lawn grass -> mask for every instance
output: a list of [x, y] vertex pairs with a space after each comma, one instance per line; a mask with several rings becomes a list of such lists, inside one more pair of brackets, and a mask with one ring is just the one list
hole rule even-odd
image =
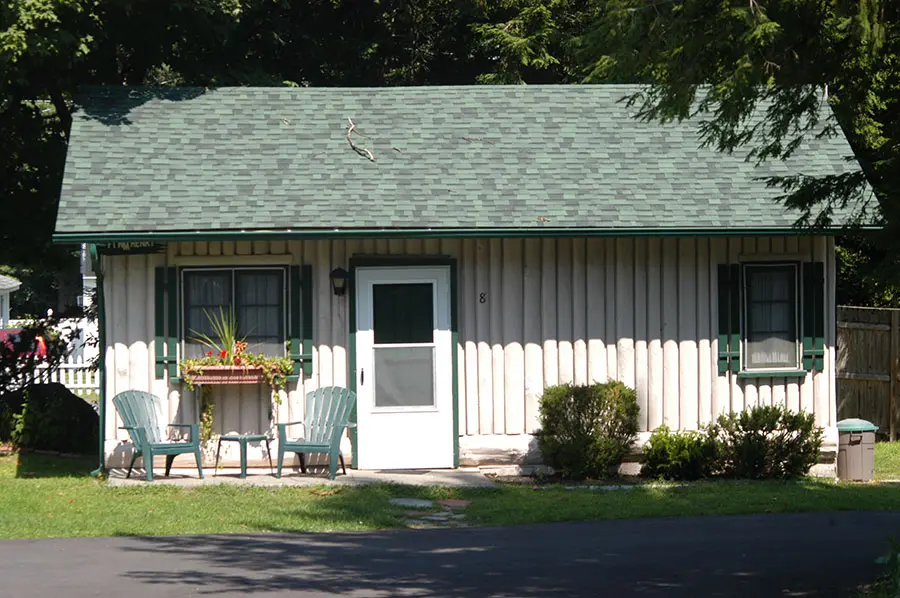
[[900, 480], [900, 442], [878, 442], [875, 446], [875, 478], [881, 480]]
[[94, 461], [29, 454], [0, 456], [0, 538], [228, 533], [365, 531], [405, 526], [403, 510], [387, 503], [392, 497], [439, 498], [465, 498], [473, 501], [466, 511], [470, 524], [496, 525], [617, 518], [842, 510], [900, 510], [900, 487], [876, 484], [837, 484], [831, 481], [810, 479], [791, 482], [712, 481], [683, 486], [669, 485], [638, 486], [630, 490], [609, 491], [551, 486], [504, 485], [494, 489], [458, 489], [413, 487], [396, 485], [297, 487], [263, 487], [223, 485], [182, 488], [162, 484], [114, 487], [87, 475]]

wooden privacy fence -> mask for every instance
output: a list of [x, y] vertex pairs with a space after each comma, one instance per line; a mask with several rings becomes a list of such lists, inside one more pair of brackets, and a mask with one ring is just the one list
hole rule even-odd
[[900, 309], [870, 308], [839, 306], [837, 310], [837, 373], [838, 419], [851, 418], [862, 418], [879, 426], [879, 432], [888, 435], [891, 441], [895, 440], [899, 430], [900, 406], [897, 401], [900, 390], [900, 368], [897, 361], [900, 356]]

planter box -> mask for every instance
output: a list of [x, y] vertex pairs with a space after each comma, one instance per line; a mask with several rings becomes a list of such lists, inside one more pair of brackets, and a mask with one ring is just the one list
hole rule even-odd
[[215, 365], [202, 367], [202, 374], [192, 374], [189, 379], [192, 384], [199, 385], [218, 385], [241, 384], [259, 384], [264, 382], [264, 378], [262, 368], [257, 366], [240, 366]]

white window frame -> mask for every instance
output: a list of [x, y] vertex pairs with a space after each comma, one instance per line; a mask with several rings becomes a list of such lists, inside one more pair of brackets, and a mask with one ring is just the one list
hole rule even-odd
[[[741, 264], [741, 323], [741, 339], [740, 348], [741, 370], [750, 373], [761, 373], [798, 372], [803, 371], [802, 350], [801, 308], [802, 304], [802, 290], [800, 277], [801, 271], [799, 262], [793, 261], [778, 261], [776, 262], [749, 262]], [[749, 363], [748, 346], [749, 338], [749, 321], [748, 311], [749, 297], [748, 270], [767, 268], [792, 268], [794, 275], [794, 326], [795, 364], [766, 367], [751, 367]]]
[[289, 300], [288, 286], [289, 282], [289, 274], [287, 266], [236, 266], [230, 267], [216, 266], [208, 267], [186, 267], [180, 268], [179, 277], [179, 308], [178, 312], [179, 322], [179, 348], [182, 356], [186, 355], [186, 343], [187, 333], [185, 326], [185, 275], [194, 272], [210, 272], [223, 271], [232, 272], [231, 299], [231, 305], [235, 306], [235, 299], [234, 295], [235, 289], [233, 273], [237, 271], [259, 271], [263, 270], [276, 271], [282, 273], [282, 352], [278, 357], [288, 356], [286, 345], [289, 338], [288, 332]]

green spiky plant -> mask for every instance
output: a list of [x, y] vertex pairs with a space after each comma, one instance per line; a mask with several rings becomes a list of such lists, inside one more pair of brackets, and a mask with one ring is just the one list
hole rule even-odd
[[211, 326], [214, 336], [192, 330], [194, 336], [193, 340], [208, 348], [213, 355], [218, 355], [222, 365], [235, 365], [238, 343], [244, 342], [245, 336], [239, 337], [237, 322], [233, 307], [229, 307], [228, 313], [219, 305], [217, 312], [211, 313], [204, 308], [203, 312]]

